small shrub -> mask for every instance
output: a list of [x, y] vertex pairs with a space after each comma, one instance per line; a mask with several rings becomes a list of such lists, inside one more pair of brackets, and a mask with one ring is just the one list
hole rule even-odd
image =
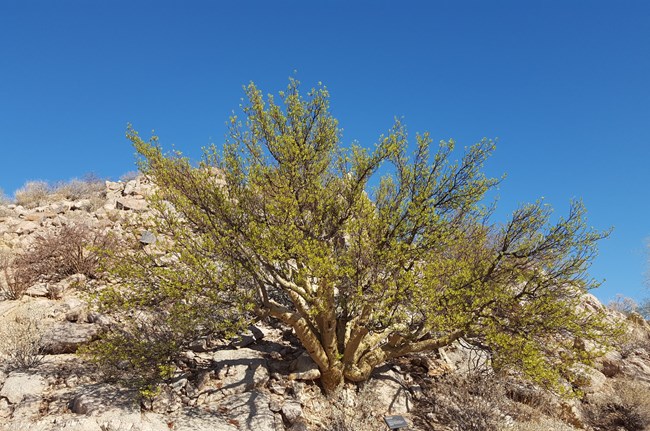
[[626, 315], [633, 313], [638, 311], [639, 307], [638, 303], [634, 299], [618, 294], [615, 299], [611, 301], [607, 304], [608, 308]]
[[166, 329], [157, 322], [146, 322], [141, 320], [137, 326], [125, 326], [119, 329], [113, 329], [104, 333], [100, 340], [81, 348], [80, 353], [98, 366], [99, 371], [107, 381], [116, 381], [126, 386], [138, 389], [142, 396], [156, 391], [158, 384], [171, 376], [175, 368], [171, 359], [177, 356], [180, 350], [177, 344], [172, 341], [173, 335], [172, 331]]
[[32, 285], [35, 280], [34, 274], [23, 264], [22, 255], [12, 256], [4, 254], [0, 256], [0, 292], [4, 299], [17, 300], [21, 299], [26, 292], [28, 288]]
[[6, 205], [10, 203], [10, 199], [7, 197], [2, 188], [0, 188], [0, 205]]
[[93, 174], [88, 174], [82, 179], [73, 179], [69, 181], [58, 184], [54, 189], [54, 193], [66, 199], [72, 200], [91, 199], [100, 195], [105, 191], [105, 181]]
[[15, 192], [15, 198], [16, 204], [20, 205], [26, 208], [34, 208], [42, 205], [48, 202], [52, 191], [50, 185], [44, 181], [29, 181], [25, 185]]
[[0, 331], [0, 353], [5, 359], [5, 363], [9, 370], [25, 370], [38, 365], [44, 358], [44, 349], [43, 330], [37, 323], [36, 319], [27, 317], [28, 318], [18, 318], [5, 324]]
[[516, 415], [515, 408], [510, 406], [511, 402], [507, 398], [505, 386], [496, 376], [482, 373], [475, 373], [466, 375], [446, 375], [429, 385], [423, 385], [423, 397], [416, 406], [418, 424], [427, 430], [437, 429], [434, 424], [444, 425], [448, 429], [456, 431], [496, 431], [500, 429], [505, 414]]
[[97, 278], [100, 270], [100, 262], [105, 253], [115, 248], [117, 244], [115, 238], [106, 232], [91, 228], [83, 224], [73, 224], [64, 226], [53, 232], [36, 238], [31, 246], [23, 255], [21, 262], [33, 275], [41, 278], [42, 280], [55, 283], [73, 274], [82, 274], [90, 278]]
[[647, 320], [650, 320], [650, 298], [645, 298], [639, 303], [638, 307], [637, 312]]
[[140, 172], [136, 171], [129, 171], [120, 176], [119, 181], [124, 182], [126, 182], [137, 179], [140, 175]]

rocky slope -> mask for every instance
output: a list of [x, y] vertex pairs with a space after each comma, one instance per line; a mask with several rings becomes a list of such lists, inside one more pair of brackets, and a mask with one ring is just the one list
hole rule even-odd
[[[608, 352], [594, 367], [577, 370], [582, 397], [570, 401], [512, 378], [497, 379], [484, 372], [485, 358], [460, 343], [435, 354], [408, 357], [379, 369], [370, 381], [360, 387], [349, 385], [335, 398], [323, 396], [318, 385], [319, 372], [290, 331], [273, 321], [260, 322], [233, 342], [206, 339], [194, 344], [183, 356], [174, 376], [155, 397], [142, 400], [136, 392], [104, 381], [96, 368], [75, 353], [79, 347], [94, 340], [111, 318], [88, 309], [86, 292], [101, 282], [75, 273], [55, 282], [39, 280], [30, 285], [22, 299], [0, 299], [0, 348], [3, 354], [0, 366], [0, 430], [222, 430], [226, 431], [343, 430], [387, 429], [382, 418], [394, 414], [404, 415], [414, 430], [547, 430], [551, 429], [642, 430], [650, 426], [650, 325], [638, 315], [623, 316], [611, 310], [612, 319], [626, 319], [627, 335], [620, 340], [617, 350]], [[0, 252], [11, 256], [64, 226], [81, 224], [123, 235], [133, 215], [147, 210], [146, 196], [152, 186], [141, 177], [127, 182], [106, 182], [98, 193], [73, 199], [54, 195], [28, 205], [0, 205]], [[603, 307], [594, 296], [585, 297], [585, 307]]]

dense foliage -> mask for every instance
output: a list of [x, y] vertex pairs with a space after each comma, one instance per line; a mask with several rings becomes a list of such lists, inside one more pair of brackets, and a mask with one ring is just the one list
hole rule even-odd
[[[521, 206], [504, 225], [489, 222], [490, 210], [482, 205], [485, 194], [500, 181], [485, 177], [481, 168], [495, 147], [488, 139], [469, 147], [460, 160], [453, 162], [454, 141], [440, 142], [436, 151], [429, 133], [417, 135], [411, 144], [400, 120], [371, 149], [342, 146], [337, 120], [330, 114], [328, 90], [321, 86], [301, 96], [298, 81], [291, 80], [286, 91], [279, 93], [280, 104], [270, 94], [266, 99], [254, 84], [247, 86], [243, 121], [233, 115], [228, 140], [222, 148], [208, 147], [198, 167], [178, 153], [165, 154], [155, 137], [146, 142], [130, 127], [127, 134], [141, 157], [140, 168], [159, 188], [151, 203], [157, 215], [147, 222], [161, 240], [153, 248], [134, 253], [113, 268], [120, 285], [103, 293], [103, 305], [131, 312], [138, 309], [139, 329], [149, 320], [176, 346], [203, 334], [237, 330], [249, 316], [277, 318], [292, 328], [321, 371], [324, 389], [335, 390], [344, 379], [358, 382], [367, 379], [374, 368], [391, 358], [442, 347], [460, 339], [488, 352], [495, 370], [518, 370], [538, 382], [553, 386], [572, 363], [589, 359], [581, 340], [603, 341], [608, 332], [602, 313], [579, 306], [584, 294], [597, 285], [585, 272], [596, 252], [596, 242], [608, 234], [586, 228], [583, 204], [573, 201], [567, 216], [550, 224], [551, 209], [540, 202]], [[137, 339], [138, 329], [127, 332]]]

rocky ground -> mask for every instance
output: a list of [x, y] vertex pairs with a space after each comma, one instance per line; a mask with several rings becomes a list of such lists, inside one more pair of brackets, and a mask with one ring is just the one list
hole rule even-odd
[[[388, 429], [382, 420], [386, 415], [402, 414], [415, 430], [642, 430], [650, 428], [650, 325], [637, 314], [627, 316], [611, 311], [612, 318], [626, 319], [627, 335], [592, 368], [577, 370], [582, 397], [567, 400], [513, 378], [496, 378], [483, 371], [484, 358], [460, 343], [434, 354], [407, 357], [378, 369], [370, 381], [359, 387], [349, 384], [336, 397], [324, 397], [318, 384], [319, 372], [290, 330], [273, 321], [259, 322], [233, 342], [207, 339], [196, 343], [185, 352], [173, 378], [152, 398], [142, 399], [137, 392], [105, 381], [95, 366], [76, 354], [78, 348], [96, 339], [103, 326], [110, 324], [110, 317], [88, 309], [86, 292], [97, 282], [77, 273], [54, 283], [34, 283], [20, 300], [0, 299], [0, 423], [0, 430], [205, 430], [242, 431], [355, 430]], [[68, 224], [81, 223], [123, 234], [132, 215], [147, 210], [145, 197], [152, 187], [143, 178], [122, 182], [107, 182], [91, 196], [51, 196], [22, 203], [0, 205], [0, 251], [10, 254], [30, 246], [35, 239]], [[595, 297], [587, 296], [585, 307], [602, 307]]]

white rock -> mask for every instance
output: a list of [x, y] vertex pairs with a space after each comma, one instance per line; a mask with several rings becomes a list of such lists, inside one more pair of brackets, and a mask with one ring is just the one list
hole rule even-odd
[[269, 377], [266, 360], [262, 353], [251, 349], [244, 348], [237, 350], [224, 350], [215, 352], [212, 356], [212, 360], [215, 361], [218, 368], [216, 372], [221, 384], [221, 392], [225, 395], [241, 393], [252, 390], [256, 387], [262, 386], [268, 381]]
[[128, 181], [125, 186], [123, 191], [123, 195], [126, 196], [134, 194], [136, 186], [136, 180], [130, 180], [132, 181]]
[[37, 230], [39, 226], [38, 224], [31, 221], [24, 221], [19, 223], [17, 227], [15, 229], [15, 233], [19, 235], [24, 235], [32, 233]]
[[292, 372], [289, 376], [289, 379], [294, 380], [315, 380], [321, 377], [320, 370], [316, 364], [306, 352], [303, 352], [291, 365]]
[[89, 343], [97, 338], [99, 331], [99, 326], [90, 324], [79, 324], [67, 322], [60, 322], [53, 326], [45, 336], [45, 351], [49, 354], [75, 353], [80, 346]]
[[267, 395], [256, 391], [229, 396], [220, 403], [220, 408], [226, 411], [226, 414], [237, 424], [240, 431], [276, 431], [275, 424], [275, 417], [269, 406], [269, 399]]
[[401, 375], [392, 370], [384, 371], [377, 370], [372, 376], [365, 386], [368, 394], [374, 394], [377, 398], [365, 401], [376, 404], [377, 408], [382, 412], [388, 414], [402, 414], [410, 412], [413, 406], [409, 390]]
[[125, 414], [134, 413], [140, 413], [140, 408], [137, 402], [138, 396], [135, 391], [122, 389], [112, 385], [106, 384], [97, 384], [82, 389], [71, 401], [71, 409], [73, 413], [87, 415], [98, 415], [112, 410], [121, 412]]
[[72, 210], [90, 211], [92, 209], [93, 205], [91, 200], [87, 199], [82, 199], [78, 201], [77, 201], [72, 204], [71, 209]]
[[120, 182], [105, 181], [107, 191], [116, 191], [122, 189], [122, 188], [124, 184]]
[[143, 199], [125, 198], [121, 198], [116, 200], [116, 208], [125, 210], [142, 211], [147, 209], [148, 205], [147, 201]]
[[299, 402], [293, 402], [285, 402], [281, 409], [282, 414], [288, 422], [292, 424], [296, 421], [303, 416], [303, 412], [302, 407]]
[[22, 373], [13, 373], [9, 375], [4, 383], [0, 392], [0, 397], [5, 397], [12, 404], [20, 403], [29, 398], [35, 399], [39, 399], [42, 393], [47, 387], [47, 383], [41, 376]]

